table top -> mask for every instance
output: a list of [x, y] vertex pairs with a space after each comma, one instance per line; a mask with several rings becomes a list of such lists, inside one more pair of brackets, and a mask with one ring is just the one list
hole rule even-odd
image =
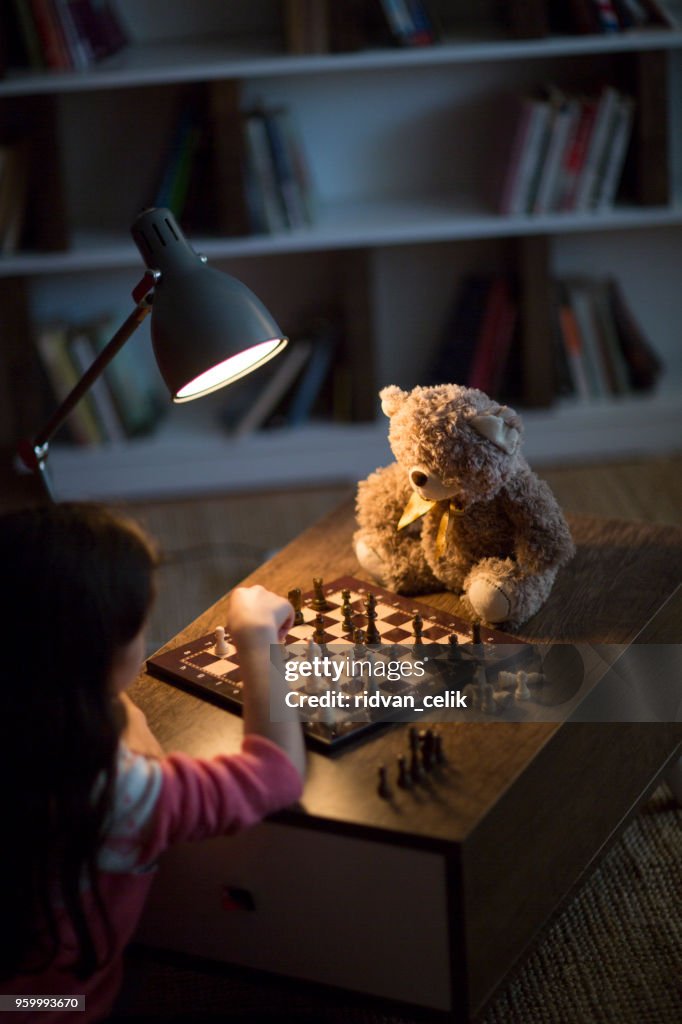
[[[332, 758], [311, 752], [306, 786], [300, 809], [284, 815], [298, 815], [298, 824], [371, 834], [387, 841], [398, 833], [415, 844], [459, 841], [473, 831], [513, 779], [519, 776], [562, 726], [555, 723], [475, 723], [443, 725], [448, 761], [446, 783], [427, 796], [411, 790], [410, 803], [400, 808], [376, 795], [377, 764], [394, 764], [398, 754], [407, 752], [406, 726], [398, 725], [369, 738], [361, 745]], [[574, 560], [560, 572], [547, 604], [517, 633], [524, 640], [626, 644], [631, 641], [680, 642], [679, 591], [675, 605], [666, 602], [679, 586], [682, 575], [682, 528], [589, 517], [568, 517], [577, 550]], [[166, 750], [179, 750], [201, 757], [238, 750], [242, 734], [241, 718], [143, 673], [131, 691]], [[345, 574], [369, 579], [359, 567], [350, 545], [355, 522], [350, 500], [321, 520], [243, 581], [247, 585], [258, 583], [284, 595], [293, 588], [310, 589], [313, 575], [329, 580]], [[165, 646], [169, 648], [207, 633], [225, 621], [226, 594]], [[449, 592], [421, 596], [425, 603], [459, 615], [464, 613], [457, 598]], [[669, 612], [656, 617], [655, 627], [647, 627], [664, 604]], [[572, 729], [599, 729], [605, 726], [573, 725]]]

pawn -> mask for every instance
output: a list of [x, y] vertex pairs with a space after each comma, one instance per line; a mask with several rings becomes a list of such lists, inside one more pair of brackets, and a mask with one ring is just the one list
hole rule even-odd
[[392, 791], [388, 781], [386, 766], [382, 764], [378, 769], [378, 782], [377, 791], [379, 796], [383, 799], [390, 799], [392, 795]]
[[423, 631], [423, 619], [420, 613], [417, 611], [412, 621], [414, 636], [414, 644], [420, 644], [424, 641], [422, 639]]
[[528, 686], [528, 679], [527, 675], [523, 670], [516, 673], [516, 687], [515, 696], [517, 700], [522, 701], [528, 700], [531, 695]]
[[456, 633], [451, 633], [448, 637], [448, 652], [447, 657], [449, 661], [456, 661], [460, 660], [461, 650], [460, 652], [458, 637]]
[[400, 788], [405, 789], [411, 788], [412, 784], [412, 779], [404, 755], [399, 755], [397, 759], [398, 767], [398, 776], [397, 783]]
[[227, 655], [229, 650], [227, 642], [225, 638], [225, 628], [221, 626], [216, 627], [214, 632], [215, 642], [215, 646], [214, 650], [216, 655], [222, 657]]
[[303, 624], [304, 620], [302, 610], [302, 593], [300, 588], [294, 588], [288, 592], [288, 599], [294, 610], [294, 617], [293, 626], [299, 626]]
[[315, 618], [315, 628], [313, 636], [313, 640], [320, 645], [324, 644], [325, 640], [324, 616], [319, 611]]
[[475, 621], [472, 625], [472, 644], [476, 647], [482, 647], [481, 629], [481, 625], [480, 621]]
[[362, 629], [356, 628], [353, 633], [354, 654], [357, 656], [361, 656], [365, 651], [365, 634]]

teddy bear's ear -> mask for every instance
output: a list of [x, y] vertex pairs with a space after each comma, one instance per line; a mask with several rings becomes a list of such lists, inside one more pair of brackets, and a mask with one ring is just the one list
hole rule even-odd
[[468, 421], [471, 427], [497, 447], [509, 454], [513, 454], [518, 448], [520, 437], [520, 433], [511, 421], [515, 418], [513, 411], [504, 407], [499, 407], [489, 412], [471, 417]]
[[379, 396], [381, 400], [381, 405], [383, 413], [388, 417], [393, 416], [397, 411], [403, 402], [408, 397], [408, 393], [396, 386], [387, 386], [380, 391]]

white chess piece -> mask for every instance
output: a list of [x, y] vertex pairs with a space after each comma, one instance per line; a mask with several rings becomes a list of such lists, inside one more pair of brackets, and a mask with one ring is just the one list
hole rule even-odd
[[216, 656], [222, 657], [227, 655], [229, 650], [227, 642], [225, 639], [225, 628], [222, 626], [217, 626], [214, 632], [215, 642], [215, 648], [214, 648]]
[[523, 671], [516, 672], [516, 687], [515, 696], [517, 700], [522, 701], [528, 700], [530, 697], [530, 691], [528, 687], [528, 675]]

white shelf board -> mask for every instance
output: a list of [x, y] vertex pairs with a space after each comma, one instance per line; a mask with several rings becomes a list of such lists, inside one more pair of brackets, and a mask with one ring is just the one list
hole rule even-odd
[[[210, 259], [232, 258], [408, 244], [534, 235], [549, 235], [682, 225], [682, 204], [659, 207], [619, 206], [605, 211], [504, 216], [466, 200], [449, 197], [428, 197], [339, 203], [322, 208], [314, 226], [278, 233], [229, 238], [191, 237], [192, 246]], [[133, 243], [123, 235], [90, 231], [75, 234], [70, 249], [56, 252], [21, 252], [0, 257], [0, 276], [55, 274], [102, 270], [140, 265], [140, 257]]]
[[[258, 433], [236, 441], [201, 419], [173, 417], [155, 436], [124, 444], [85, 449], [54, 447], [49, 460], [58, 499], [147, 499], [231, 492], [242, 492], [356, 481], [392, 459], [387, 439], [387, 420], [355, 425], [310, 424], [301, 428]], [[532, 466], [610, 458], [650, 455], [682, 449], [682, 394], [678, 391], [581, 405], [562, 403], [549, 410], [524, 412], [526, 455]]]
[[0, 96], [60, 93], [236, 78], [257, 78], [366, 71], [428, 66], [523, 60], [650, 50], [671, 50], [682, 46], [682, 29], [676, 28], [578, 36], [559, 36], [526, 40], [467, 37], [450, 38], [429, 47], [370, 49], [343, 54], [291, 55], [278, 52], [271, 41], [241, 42], [238, 48], [229, 40], [211, 38], [134, 44], [84, 72], [55, 71], [46, 73], [14, 72], [0, 82]]

